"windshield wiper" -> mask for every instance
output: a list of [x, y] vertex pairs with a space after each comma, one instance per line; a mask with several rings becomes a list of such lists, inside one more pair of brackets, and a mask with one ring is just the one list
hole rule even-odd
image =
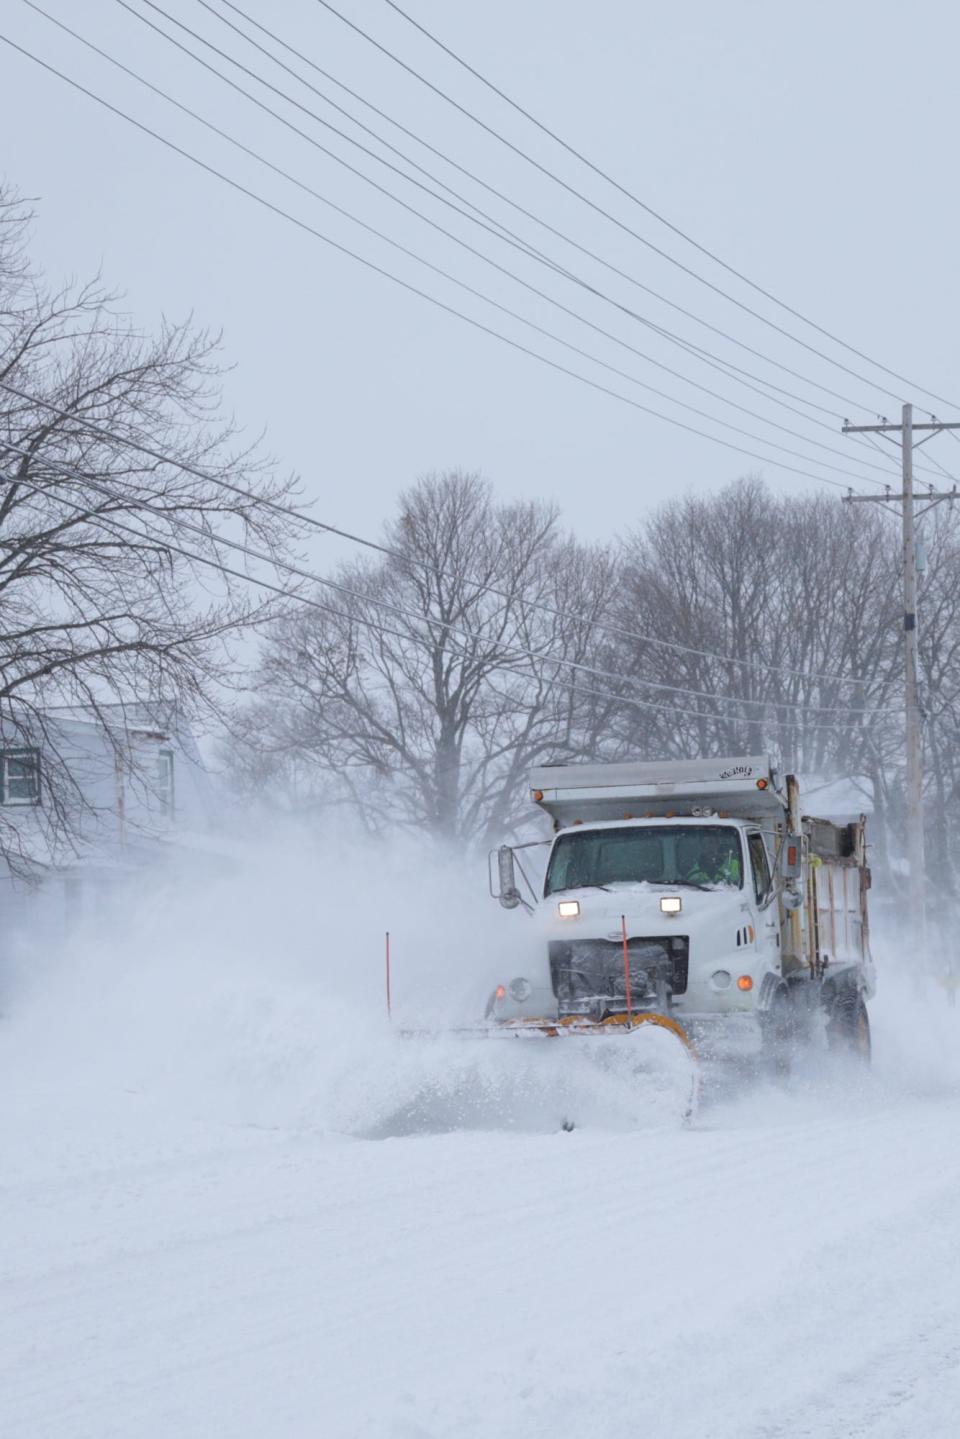
[[695, 889], [704, 892], [710, 892], [710, 886], [689, 880], [678, 880], [668, 881], [648, 881], [659, 887], [665, 888], [686, 887]]
[[600, 889], [607, 892], [611, 892], [610, 886], [600, 883], [585, 883], [583, 884], [575, 884], [549, 890], [549, 894], [568, 892], [572, 889]]

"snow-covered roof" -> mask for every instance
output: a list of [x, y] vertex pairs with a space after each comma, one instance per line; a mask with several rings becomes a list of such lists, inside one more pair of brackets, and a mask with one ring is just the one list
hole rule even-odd
[[871, 815], [874, 809], [872, 783], [868, 777], [853, 775], [826, 780], [816, 777], [802, 778], [800, 782], [801, 809], [806, 814], [838, 822], [855, 819], [861, 814]]

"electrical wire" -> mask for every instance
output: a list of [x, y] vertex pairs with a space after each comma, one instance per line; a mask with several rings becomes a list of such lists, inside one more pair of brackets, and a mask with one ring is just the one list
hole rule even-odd
[[[660, 302], [721, 338], [789, 375], [843, 403], [848, 409], [874, 411], [872, 406], [850, 398], [791, 368], [775, 358], [756, 349], [673, 301], [663, 294], [610, 262], [602, 256], [555, 227], [538, 215], [524, 207], [415, 133], [337, 79], [296, 48], [292, 46], [245, 12], [231, 0], [221, 0], [233, 11], [311, 68], [342, 89], [419, 144], [525, 217], [531, 220], [552, 235], [644, 293], [649, 294]], [[557, 261], [547, 256], [504, 226], [485, 211], [480, 211], [467, 197], [450, 190], [463, 203], [469, 205], [523, 248], [529, 257], [537, 259], [570, 281], [581, 286], [669, 341], [694, 354], [705, 363], [732, 370], [738, 383], [745, 383], [738, 378], [741, 373], [797, 401], [839, 420], [846, 418], [842, 412], [831, 410], [813, 401], [754, 376], [725, 361], [633, 310], [571, 272]], [[200, 4], [223, 23], [292, 76], [307, 89], [346, 116], [355, 124], [403, 158], [408, 164], [417, 165], [408, 156], [398, 151], [374, 131], [333, 101], [322, 91], [296, 72], [237, 27], [205, 0], [197, 0]], [[240, 62], [164, 10], [152, 0], [142, 0], [146, 4], [221, 56], [300, 109], [322, 124], [331, 129], [381, 163], [387, 163], [361, 145], [351, 137], [347, 136], [285, 93], [280, 91], [256, 72], [250, 70]], [[131, 7], [126, 0], [117, 0], [121, 5], [145, 24], [152, 23]], [[431, 174], [433, 182], [448, 189], [439, 178]], [[445, 203], [440, 195], [433, 197]]]
[[316, 2], [450, 105], [522, 159], [644, 246], [687, 275], [765, 325], [809, 352], [881, 393], [902, 402], [902, 396], [867, 377], [800, 338], [729, 293], [640, 234], [520, 148], [427, 78], [341, 12], [328, 0], [316, 0]]
[[[361, 627], [408, 642], [410, 634], [389, 629], [380, 621], [374, 621], [336, 608], [308, 595], [292, 596], [288, 589], [245, 571], [234, 569], [222, 561], [178, 546], [166, 537], [137, 529], [111, 516], [110, 520], [89, 516], [85, 508], [59, 496], [58, 500], [90, 522], [108, 530], [119, 531], [140, 540], [155, 544], [190, 561], [213, 569], [223, 574], [274, 593], [286, 599], [294, 598], [297, 604], [329, 614]], [[618, 694], [577, 686], [554, 675], [550, 682], [575, 694], [587, 694], [619, 704], [625, 703], [635, 708], [708, 719], [729, 724], [771, 724], [780, 728], [797, 728], [791, 722], [756, 718], [752, 720], [643, 700], [635, 696]], [[863, 722], [803, 723], [806, 730], [863, 730]], [[524, 679], [530, 679], [530, 671], [505, 661], [488, 666], [491, 670], [515, 674]], [[528, 651], [520, 653], [539, 663], [580, 667], [573, 662]], [[48, 492], [30, 481], [4, 476], [3, 483], [23, 486], [32, 493], [47, 497]], [[451, 632], [452, 626], [415, 614], [417, 621]], [[205, 540], [210, 541], [209, 533], [178, 518], [172, 522], [181, 527], [195, 529]], [[96, 490], [97, 486], [87, 477], [74, 472], [77, 482]], [[382, 607], [382, 603], [362, 594], [360, 600]], [[452, 647], [459, 658], [470, 658], [466, 652]], [[153, 507], [140, 502], [133, 506], [138, 509]], [[117, 499], [129, 504], [129, 498], [118, 495]], [[871, 714], [882, 715], [891, 711], [877, 710]], [[169, 523], [172, 517], [161, 512], [163, 518]], [[17, 452], [17, 447], [7, 444], [5, 448]], [[231, 547], [244, 548], [233, 542], [226, 541]], [[328, 583], [320, 577], [315, 577], [319, 583]], [[768, 702], [775, 708], [784, 708], [773, 702]], [[58, 464], [58, 468], [65, 470], [71, 468]]]
[[[192, 119], [322, 203], [411, 258], [529, 328], [621, 378], [720, 427], [790, 455], [849, 477], [849, 469], [805, 454], [704, 411], [675, 396], [665, 392], [538, 325], [419, 255], [332, 201], [186, 105], [30, 0], [23, 2], [94, 53]], [[791, 437], [845, 459], [843, 451], [793, 429], [736, 402], [664, 364], [559, 301], [478, 250], [382, 186], [271, 109], [145, 18], [136, 16], [171, 43], [330, 158], [494, 269], [604, 338], [706, 394]], [[854, 462], [887, 474], [887, 466], [862, 459]], [[871, 477], [856, 475], [857, 479], [878, 484]], [[125, 0], [118, 0], [128, 10]]]
[[[132, 498], [60, 461], [44, 457], [45, 465], [106, 498], [155, 514], [178, 529], [197, 535], [206, 542], [226, 547], [296, 578], [318, 584], [346, 597], [441, 630], [459, 639], [475, 642], [483, 637], [450, 622], [423, 616], [405, 606], [377, 598], [288, 561], [221, 534], [212, 535], [210, 529], [177, 515], [172, 517], [167, 510], [142, 498]], [[558, 656], [514, 646], [515, 657], [549, 662], [620, 684], [625, 680], [658, 691], [731, 704], [768, 706], [774, 702], [778, 708], [801, 712], [868, 715], [890, 713], [889, 707], [825, 706], [793, 701], [773, 701], [720, 694], [618, 673]], [[3, 449], [27, 459], [37, 458], [32, 451], [5, 440]]]
[[[202, 469], [143, 442], [141, 438], [111, 430], [61, 407], [44, 397], [32, 395], [12, 385], [8, 380], [0, 379], [0, 388], [29, 405], [40, 407], [69, 421], [87, 433], [134, 450], [158, 462], [168, 464], [205, 482], [214, 484], [269, 511], [332, 535], [396, 561], [410, 569], [418, 568], [415, 562], [398, 550], [323, 521], [306, 512], [257, 495], [246, 487]], [[861, 685], [864, 679], [826, 672], [804, 671], [763, 661], [742, 659], [724, 653], [698, 649], [604, 621], [598, 621], [574, 612], [561, 610], [540, 602], [532, 602], [529, 607], [559, 619], [572, 621], [606, 633], [652, 645], [688, 656], [709, 659], [753, 670], [757, 668], [806, 680]], [[494, 585], [468, 580], [478, 593], [488, 593], [507, 600], [509, 595]], [[421, 561], [419, 567], [432, 573], [432, 567]], [[435, 571], [440, 577], [447, 578], [447, 572]]]
[[[786, 434], [803, 442], [817, 447], [842, 458], [848, 463], [847, 452], [834, 445], [828, 445], [778, 422], [713, 390], [692, 378], [688, 375], [673, 368], [607, 330], [591, 321], [581, 314], [558, 301], [554, 296], [547, 294], [523, 278], [492, 259], [491, 257], [472, 246], [457, 235], [448, 230], [433, 219], [403, 200], [393, 192], [384, 188], [363, 171], [355, 168], [342, 158], [317, 141], [291, 122], [228, 77], [188, 47], [163, 30], [137, 11], [125, 0], [116, 1], [127, 11], [195, 61], [210, 73], [214, 75], [238, 93], [290, 130], [352, 173], [368, 183], [380, 193], [386, 196], [425, 223], [483, 262], [489, 265], [505, 276], [569, 316], [575, 319], [600, 335], [654, 366], [662, 370], [683, 383], [688, 384], [724, 404], [729, 405], [747, 415]], [[456, 213], [474, 224], [479, 224], [482, 229], [493, 234], [494, 238], [500, 240], [518, 250], [528, 259], [532, 259], [545, 266], [552, 272], [559, 275], [565, 279], [583, 289], [593, 296], [607, 303], [619, 312], [679, 346], [686, 352], [717, 369], [727, 378], [731, 378], [757, 393], [769, 401], [771, 397], [739, 377], [736, 373], [731, 376], [726, 362], [702, 350], [677, 336], [652, 321], [587, 281], [582, 277], [570, 271], [552, 258], [541, 251], [531, 246], [529, 242], [508, 229], [488, 213], [479, 209], [466, 197], [446, 187], [455, 198], [477, 210], [477, 214], [482, 218], [478, 220], [475, 216], [466, 213], [456, 205], [405, 174], [394, 165], [384, 160], [373, 152], [366, 146], [358, 142], [348, 135], [296, 100], [286, 92], [279, 89], [257, 72], [254, 71], [170, 14], [152, 0], [143, 0], [143, 3], [149, 4], [151, 8], [196, 40], [205, 45], [215, 53], [232, 64], [285, 101], [293, 105], [319, 124], [325, 127], [341, 138], [356, 146], [367, 156], [384, 165], [395, 174], [415, 185], [435, 199], [446, 205]], [[414, 164], [408, 157], [384, 140], [368, 127], [364, 125], [325, 95], [301, 76], [255, 41], [217, 11], [205, 0], [197, 1], [236, 33], [245, 39], [261, 53], [271, 59], [287, 73], [291, 75], [312, 92], [316, 94], [327, 103], [332, 105], [341, 113], [347, 116], [354, 123], [360, 125], [365, 132], [374, 136], [379, 143], [386, 144], [391, 150], [409, 163]], [[187, 109], [166, 93], [150, 83], [98, 47], [85, 40], [74, 31], [49, 15], [31, 0], [23, 0], [31, 8], [37, 10], [83, 43], [108, 60], [138, 80], [149, 88], [160, 94], [171, 103], [182, 109]], [[736, 426], [731, 426], [726, 422], [703, 412], [688, 404], [650, 386], [646, 386], [643, 382], [635, 379], [630, 382], [639, 384], [649, 389], [657, 395], [690, 410], [694, 413], [741, 434], [749, 433]], [[215, 132], [235, 145], [239, 143], [202, 117], [191, 110], [185, 111], [208, 128], [213, 128]], [[835, 433], [833, 427], [806, 415], [789, 405], [783, 406], [810, 423], [817, 424], [828, 432]], [[859, 462], [868, 468], [872, 468], [886, 474], [892, 461], [879, 465], [875, 461], [860, 460]], [[796, 457], [796, 452], [786, 447], [779, 447], [773, 442], [762, 437], [750, 436], [761, 443], [774, 444], [777, 448], [784, 448], [786, 453], [791, 453]], [[420, 167], [416, 167], [437, 184], [444, 185], [442, 181]], [[283, 175], [297, 185], [301, 183], [281, 170]], [[273, 168], [270, 162], [259, 156], [255, 155], [261, 162]], [[300, 184], [300, 188], [305, 188], [316, 197], [316, 192]], [[772, 403], [784, 405], [784, 401], [774, 399]], [[240, 146], [249, 154], [254, 154], [248, 147]], [[615, 370], [614, 372], [625, 378], [622, 371]], [[858, 407], [856, 402], [848, 401], [853, 407]], [[797, 396], [801, 403], [810, 403]], [[547, 226], [551, 231], [554, 227]], [[642, 286], [643, 290], [650, 287]], [[582, 350], [576, 352], [583, 354]], [[592, 252], [586, 252], [592, 256]], [[513, 311], [507, 311], [513, 315]]]
[[[443, 227], [379, 185], [363, 172], [351, 166], [332, 151], [319, 144], [311, 137], [206, 62], [124, 2], [125, 0], [119, 0], [119, 2], [132, 15], [164, 38], [191, 57], [232, 88], [333, 160], [346, 168], [385, 195], [476, 256], [492, 266], [510, 278], [544, 299], [548, 302], [648, 362], [670, 374], [685, 384], [689, 384], [726, 404], [741, 411], [764, 424], [780, 429], [790, 436], [800, 439], [803, 442], [825, 449], [828, 452], [845, 458], [844, 452], [835, 447], [822, 444], [823, 443], [811, 437], [784, 426], [766, 416], [737, 403], [726, 396], [723, 396], [624, 341], [620, 337], [613, 336], [578, 313], [561, 304], [552, 296], [544, 296], [544, 293], [470, 246], [459, 237], [444, 229]], [[482, 218], [481, 221], [477, 221], [474, 216], [467, 214], [455, 205], [449, 205], [457, 213], [472, 222], [481, 224], [482, 228], [493, 233], [495, 238], [503, 240], [510, 244], [526, 257], [534, 259], [593, 295], [601, 299], [632, 319], [643, 325], [669, 342], [678, 345], [685, 353], [716, 370], [726, 378], [744, 386], [766, 400], [776, 403], [809, 423], [818, 425], [819, 427], [831, 431], [832, 427], [775, 397], [780, 394], [790, 395], [791, 398], [796, 398], [799, 403], [824, 411], [824, 413], [835, 414], [825, 408], [803, 397], [796, 396], [769, 381], [756, 376], [749, 376], [749, 372], [742, 370], [728, 361], [720, 360], [719, 357], [713, 356], [707, 351], [680, 337], [652, 321], [587, 282], [581, 277], [571, 272], [548, 256], [532, 246], [524, 239], [508, 229], [503, 224], [477, 207], [466, 197], [458, 195], [458, 192], [450, 190], [450, 187], [437, 177], [430, 176], [436, 183], [458, 197], [463, 203], [476, 210]], [[81, 43], [186, 113], [201, 124], [316, 198], [336, 209], [337, 207], [325, 197], [319, 195], [309, 186], [306, 186], [293, 176], [265, 158], [259, 155], [163, 91], [35, 4], [34, 0], [24, 0], [24, 3], [52, 23], [71, 35]], [[433, 198], [445, 204], [451, 203], [425, 186], [419, 184], [396, 167], [382, 160], [382, 158], [371, 151], [366, 146], [358, 145], [358, 142], [336, 127], [331, 125], [315, 113], [303, 106], [182, 23], [154, 4], [153, 8], [244, 72], [303, 111], [320, 124], [330, 129], [340, 137], [357, 146], [369, 157], [384, 164], [403, 179], [417, 185]], [[381, 143], [406, 160], [406, 162], [428, 175], [428, 173], [408, 156], [406, 156], [255, 42], [249, 36], [244, 36], [252, 44], [262, 53], [272, 59], [286, 71], [352, 121], [357, 124], [368, 133], [374, 136]], [[730, 425], [730, 423], [708, 415], [685, 402], [658, 390], [635, 377], [625, 375], [623, 371], [605, 365], [606, 368], [612, 368], [614, 373], [628, 379], [628, 382], [650, 389], [653, 393], [692, 411], [692, 412], [705, 417], [721, 426], [743, 434], [750, 435], [740, 427]], [[212, 14], [215, 14], [224, 23], [243, 37], [244, 33], [206, 3], [206, 0], [199, 0]], [[445, 277], [450, 278], [452, 282], [474, 294], [478, 293], [438, 267], [432, 267], [437, 273], [444, 275]], [[764, 437], [754, 437], [761, 443], [767, 443], [791, 453], [796, 457], [797, 453], [788, 447], [779, 446], [775, 441], [766, 440]], [[864, 459], [858, 462], [869, 468], [877, 468], [880, 472], [886, 473], [886, 467]], [[371, 227], [365, 225], [365, 223], [341, 208], [338, 213], [345, 214], [356, 223], [370, 230]], [[574, 347], [576, 353], [583, 355], [584, 357], [590, 358], [603, 367], [605, 363], [594, 356], [589, 356], [587, 353]], [[371, 232], [397, 248], [404, 248], [396, 245], [390, 238], [375, 230]], [[430, 267], [429, 263], [420, 256], [412, 255], [419, 262]], [[261, 26], [258, 27], [281, 44], [285, 43], [272, 36], [272, 33]], [[560, 235], [561, 232], [555, 230], [549, 225], [546, 226], [551, 232]], [[818, 383], [802, 376], [805, 382], [814, 385]], [[808, 462], [822, 463], [813, 457], [807, 457]], [[516, 318], [515, 312], [505, 308], [505, 312]], [[484, 296], [486, 302], [496, 306], [497, 303]], [[584, 247], [576, 246], [591, 256], [593, 252], [584, 249]], [[231, 6], [241, 15], [243, 12], [237, 6]], [[614, 269], [617, 274], [624, 274], [615, 268], [608, 265], [608, 268]], [[520, 323], [530, 324], [520, 316]], [[607, 264], [599, 255], [597, 258], [601, 263]], [[769, 363], [780, 364], [768, 357]], [[244, 16], [250, 23], [256, 24], [255, 21], [250, 21], [250, 17]], [[772, 390], [776, 393], [772, 397], [767, 391]], [[303, 56], [305, 63], [313, 64]], [[649, 290], [649, 287], [640, 285], [640, 288]], [[862, 441], [860, 436], [854, 437], [857, 441]], [[631, 279], [633, 283], [640, 284], [627, 276], [623, 277]], [[758, 384], [765, 387], [764, 389], [757, 388]], [[698, 317], [691, 317], [698, 320], [698, 323], [707, 323], [699, 321]], [[489, 221], [489, 224], [482, 223], [482, 220]], [[404, 249], [403, 252], [408, 254], [412, 253]], [[751, 378], [758, 383], [750, 383]], [[528, 212], [519, 207], [524, 214]], [[856, 408], [856, 402], [850, 402]], [[146, 3], [151, 3], [151, 0], [146, 0]], [[456, 164], [453, 160], [448, 163]], [[750, 346], [743, 347], [750, 350]], [[793, 375], [794, 371], [787, 371]], [[649, 292], [654, 294], [658, 293], [654, 291]], [[562, 341], [557, 342], [562, 344], [566, 343]], [[713, 330], [715, 327], [707, 326]], [[327, 74], [322, 70], [320, 73]], [[421, 140], [420, 143], [427, 144]], [[576, 244], [570, 240], [569, 243]], [[687, 314], [686, 310], [681, 312]], [[478, 180], [478, 183], [485, 183]], [[547, 222], [539, 221], [542, 224]], [[750, 352], [760, 354], [760, 352]], [[350, 91], [351, 94], [357, 93]], [[839, 414], [835, 417], [840, 418]], [[549, 332], [543, 332], [549, 335]], [[739, 344], [739, 341], [733, 342]], [[495, 190], [493, 193], [498, 194]]]
[[[109, 531], [121, 531], [141, 541], [153, 543], [194, 563], [209, 567], [220, 573], [259, 587], [288, 599], [289, 591], [278, 585], [181, 547], [148, 531], [142, 531], [114, 519], [108, 521], [99, 516], [95, 524]], [[756, 723], [756, 721], [735, 720], [721, 714], [646, 701], [632, 696], [622, 696], [571, 683], [554, 674], [549, 682], [577, 696], [586, 695], [644, 710], [713, 720], [731, 724]], [[384, 636], [409, 643], [409, 633], [391, 629], [382, 623], [340, 610], [311, 596], [297, 596], [297, 603]], [[498, 673], [508, 673], [527, 680], [531, 679], [531, 672], [505, 663], [497, 663], [489, 668]], [[859, 724], [805, 724], [804, 730], [863, 729]], [[274, 635], [272, 641], [293, 652], [293, 646]], [[26, 482], [16, 481], [37, 494], [44, 494], [42, 490]], [[290, 697], [275, 691], [272, 697], [282, 702]], [[466, 653], [452, 646], [453, 653], [460, 658], [467, 658]], [[67, 503], [76, 513], [84, 513], [83, 507]], [[5, 483], [12, 483], [7, 478], [0, 477]], [[259, 685], [255, 693], [263, 695]], [[555, 666], [557, 661], [545, 660]]]
[[498, 87], [402, 8], [395, 0], [384, 0], [388, 6], [485, 86], [579, 161], [669, 230], [753, 290], [840, 347], [902, 383], [954, 408], [959, 408], [954, 402], [944, 400], [925, 387], [906, 378], [838, 337], [751, 279], [694, 238], [621, 184], [607, 172], [561, 137]]
[[[90, 517], [83, 506], [74, 504], [60, 496], [58, 501], [109, 533], [121, 532], [143, 542], [153, 544], [190, 561], [213, 569], [219, 573], [265, 589], [287, 599], [291, 598], [289, 590], [248, 572], [235, 569], [211, 558], [177, 545], [168, 539], [133, 527], [115, 519], [105, 520], [102, 516]], [[378, 635], [409, 642], [410, 634], [390, 629], [381, 622], [363, 618], [326, 604], [309, 595], [298, 595], [297, 603], [343, 620], [352, 625], [374, 630]], [[694, 717], [727, 720], [724, 716], [706, 712], [686, 710], [644, 701], [628, 696], [615, 696], [609, 693], [575, 686], [554, 676], [551, 682], [576, 694], [584, 693], [641, 708], [682, 714]], [[39, 486], [15, 477], [0, 476], [0, 482], [25, 488], [34, 494], [46, 497], [46, 491]], [[499, 663], [491, 667], [494, 671], [512, 673], [529, 680], [530, 672]], [[854, 728], [859, 726], [806, 725], [814, 729]], [[281, 640], [281, 647], [293, 651], [295, 646]], [[453, 647], [456, 655], [463, 658], [466, 653]], [[275, 694], [279, 700], [289, 697]], [[38, 513], [38, 506], [30, 506]], [[258, 686], [257, 695], [263, 693]]]
[[[503, 232], [496, 237], [506, 239], [527, 256], [536, 260], [651, 330], [662, 338], [684, 350], [687, 354], [721, 373], [727, 378], [807, 421], [835, 434], [835, 428], [777, 397], [785, 395], [801, 404], [840, 420], [844, 419], [843, 415], [818, 403], [741, 369], [727, 360], [723, 360], [626, 306], [612, 296], [586, 281], [509, 229], [500, 221], [478, 207], [467, 197], [454, 190], [435, 174], [426, 170], [403, 151], [394, 146], [379, 133], [338, 103], [234, 23], [207, 0], [197, 0], [200, 5], [223, 24], [311, 92], [368, 135], [466, 205], [475, 210], [480, 217]], [[756, 350], [671, 301], [666, 297], [559, 230], [500, 191], [431, 143], [411, 130], [361, 94], [347, 85], [295, 47], [246, 12], [232, 0], [220, 1], [257, 30], [352, 98], [444, 162], [499, 199], [561, 240], [623, 279], [739, 347], [811, 385], [837, 397], [854, 408], [862, 408], [858, 402], [851, 401], [826, 387]], [[280, 91], [208, 40], [153, 4], [153, 8], [198, 40], [278, 94], [283, 94], [289, 103], [299, 105], [292, 97]], [[649, 356], [644, 357], [670, 374], [678, 373]], [[151, 23], [121, 0], [121, 4], [145, 24]], [[678, 375], [682, 380], [701, 389], [706, 388], [685, 375]], [[854, 434], [853, 439], [862, 446], [866, 445], [865, 437]], [[305, 111], [321, 124], [329, 124], [313, 112]], [[745, 408], [724, 397], [724, 401], [740, 409]], [[755, 416], [772, 425], [770, 418]], [[896, 464], [891, 457], [884, 456], [892, 466]], [[219, 75], [227, 84], [231, 83], [225, 76]], [[351, 143], [356, 144], [352, 137], [344, 136]], [[366, 147], [360, 146], [365, 153], [370, 154]], [[441, 196], [433, 196], [445, 203]], [[754, 416], [754, 411], [744, 410]], [[805, 436], [809, 443], [816, 443]], [[791, 435], [797, 432], [787, 430]], [[887, 469], [886, 465], [877, 468]]]
[[[656, 410], [574, 370], [507, 336], [352, 250], [177, 144], [52, 65], [1, 32], [1, 41], [71, 87], [197, 167], [318, 240], [411, 293], [506, 345], [589, 387], [637, 410], [663, 420], [675, 427], [709, 440], [732, 451], [802, 477], [843, 489], [849, 486], [741, 446]], [[569, 342], [560, 341], [570, 348]]]

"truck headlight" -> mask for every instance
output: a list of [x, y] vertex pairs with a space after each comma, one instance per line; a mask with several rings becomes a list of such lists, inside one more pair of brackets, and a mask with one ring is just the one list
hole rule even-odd
[[662, 896], [660, 899], [660, 908], [662, 913], [668, 915], [675, 915], [680, 913], [682, 909], [682, 900], [680, 896]]
[[533, 988], [530, 982], [523, 976], [512, 979], [508, 987], [511, 998], [516, 1002], [521, 1003], [528, 999], [532, 993]]
[[578, 917], [580, 913], [580, 906], [578, 901], [574, 900], [568, 900], [566, 901], [560, 901], [558, 905], [558, 912], [561, 917], [568, 918]]

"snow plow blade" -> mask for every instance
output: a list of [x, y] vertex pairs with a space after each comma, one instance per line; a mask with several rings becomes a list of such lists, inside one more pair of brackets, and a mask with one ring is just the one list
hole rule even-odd
[[[645, 1029], [654, 1028], [668, 1032], [682, 1045], [689, 1062], [689, 1086], [683, 1114], [684, 1122], [690, 1122], [695, 1117], [700, 1101], [700, 1068], [699, 1057], [693, 1042], [679, 1022], [658, 1012], [644, 1011], [630, 1015], [618, 1013], [597, 1021], [578, 1014], [557, 1019], [543, 1018], [514, 1018], [468, 1027], [458, 1027], [445, 1033], [474, 1039], [544, 1041], [568, 1038], [601, 1037], [615, 1041], [626, 1041], [629, 1036]], [[400, 1032], [407, 1038], [424, 1037], [424, 1031], [406, 1030]]]
[[667, 1030], [676, 1036], [695, 1058], [695, 1052], [693, 1044], [681, 1025], [670, 1017], [651, 1011], [632, 1015], [620, 1014], [611, 1015], [601, 1020], [592, 1020], [579, 1016], [568, 1016], [555, 1020], [540, 1018], [523, 1018], [503, 1020], [487, 1027], [512, 1035], [539, 1034], [549, 1038], [572, 1034], [577, 1035], [600, 1034], [609, 1036], [618, 1032], [629, 1033], [648, 1023]]

